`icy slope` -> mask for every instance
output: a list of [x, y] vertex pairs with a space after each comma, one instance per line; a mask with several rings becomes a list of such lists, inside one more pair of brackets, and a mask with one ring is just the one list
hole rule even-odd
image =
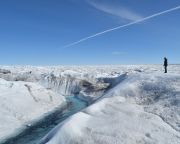
[[79, 68], [67, 67], [27, 67], [23, 66], [19, 67], [15, 66], [17, 67], [4, 67], [8, 69], [0, 69], [0, 78], [2, 78], [8, 81], [18, 81], [33, 82], [38, 83], [46, 88], [65, 96], [72, 95], [77, 95], [81, 98], [89, 102], [93, 101], [104, 94], [104, 93], [108, 88], [113, 86], [117, 84], [119, 80], [118, 78], [119, 76], [122, 72], [113, 72], [110, 70], [105, 71], [103, 66], [101, 69], [94, 67], [82, 67], [78, 69]]
[[130, 73], [128, 77], [122, 82], [110, 91], [103, 97], [97, 102], [78, 114], [74, 115], [63, 123], [62, 123], [47, 135], [41, 142], [41, 144], [60, 144], [58, 143], [65, 144], [112, 144], [179, 144], [180, 142], [180, 74], [167, 74], [167, 75], [155, 73], [148, 74], [136, 73], [137, 74]]
[[45, 114], [58, 108], [66, 104], [64, 97], [61, 96], [49, 90], [48, 90], [41, 86], [37, 84], [29, 82], [18, 82], [8, 81], [1, 79], [0, 80], [0, 141], [11, 135], [17, 134], [19, 130], [23, 129], [32, 124], [32, 122], [40, 118]]

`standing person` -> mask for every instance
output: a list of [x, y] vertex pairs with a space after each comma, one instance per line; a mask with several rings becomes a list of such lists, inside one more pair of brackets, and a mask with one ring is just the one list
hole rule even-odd
[[168, 61], [166, 57], [164, 57], [164, 64], [165, 72], [163, 73], [167, 73], [167, 71]]

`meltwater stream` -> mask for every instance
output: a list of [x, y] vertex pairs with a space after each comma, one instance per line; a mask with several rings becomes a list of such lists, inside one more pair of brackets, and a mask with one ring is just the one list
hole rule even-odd
[[33, 128], [32, 128], [29, 130], [28, 130], [19, 136], [15, 138], [13, 138], [4, 143], [5, 144], [38, 144], [39, 141], [52, 129], [57, 125], [66, 119], [70, 116], [74, 114], [79, 111], [88, 106], [87, 102], [81, 100], [74, 96], [67, 96], [67, 100], [69, 103], [69, 104], [68, 108], [60, 112], [58, 112], [43, 122]]

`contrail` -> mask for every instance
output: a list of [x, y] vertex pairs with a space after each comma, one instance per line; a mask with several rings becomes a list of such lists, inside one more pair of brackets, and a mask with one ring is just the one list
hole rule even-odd
[[119, 26], [103, 31], [89, 36], [81, 39], [79, 40], [64, 46], [64, 48], [70, 47], [78, 44], [82, 42], [95, 37], [98, 36], [102, 35], [106, 33], [120, 29], [126, 27], [142, 22], [153, 18], [164, 14], [169, 13], [176, 10], [180, 9], [180, 5], [178, 6], [164, 11], [151, 15], [146, 17], [133, 22], [131, 22], [127, 24]]

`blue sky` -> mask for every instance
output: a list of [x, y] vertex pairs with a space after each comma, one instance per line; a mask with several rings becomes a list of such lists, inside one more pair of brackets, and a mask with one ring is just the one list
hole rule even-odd
[[124, 25], [157, 13], [176, 7], [180, 5], [180, 0], [0, 0], [0, 64], [3, 65], [72, 65], [82, 65], [117, 64], [159, 64], [163, 62], [163, 58], [164, 56], [168, 57], [170, 63], [180, 63], [180, 26], [180, 9], [159, 16], [125, 28], [116, 30], [87, 40], [70, 47], [63, 47], [74, 42], [102, 31], [122, 25]]

